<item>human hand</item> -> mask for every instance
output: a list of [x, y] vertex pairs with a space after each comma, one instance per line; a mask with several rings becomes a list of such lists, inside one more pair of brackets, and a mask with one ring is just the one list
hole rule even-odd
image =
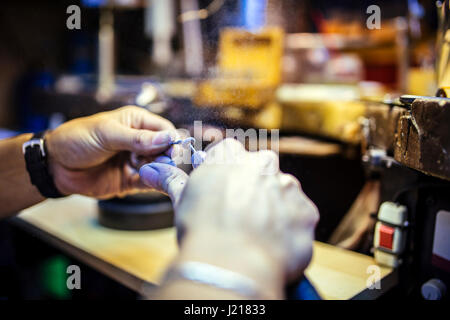
[[133, 106], [127, 106], [113, 111], [99, 113], [89, 117], [79, 118], [65, 123], [46, 135], [46, 145], [49, 156], [49, 167], [58, 190], [65, 195], [74, 194], [81, 194], [99, 198], [106, 198], [114, 196], [121, 196], [148, 188], [140, 180], [135, 170], [128, 165], [130, 152], [150, 158], [168, 151], [170, 142], [174, 140], [176, 136], [175, 129], [171, 122], [144, 109]]
[[[183, 233], [181, 256], [206, 260], [223, 265], [253, 277], [257, 274], [283, 282], [299, 277], [310, 261], [314, 236], [314, 229], [319, 217], [317, 208], [302, 191], [299, 183], [293, 176], [279, 172], [277, 155], [271, 151], [247, 152], [238, 141], [227, 139], [210, 149], [207, 153], [205, 162], [188, 177], [184, 172], [170, 164], [162, 163], [152, 163], [141, 168], [140, 175], [145, 184], [169, 194], [173, 200], [176, 212], [176, 224], [179, 232]], [[267, 171], [273, 174], [262, 174]], [[272, 274], [268, 275], [268, 269]]]

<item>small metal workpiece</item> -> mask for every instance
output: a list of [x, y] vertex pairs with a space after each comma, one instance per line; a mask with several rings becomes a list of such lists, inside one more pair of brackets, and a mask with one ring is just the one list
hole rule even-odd
[[203, 151], [197, 151], [193, 146], [196, 140], [192, 137], [191, 137], [184, 139], [175, 141], [171, 143], [171, 145], [178, 144], [179, 144], [184, 148], [190, 148], [190, 149], [192, 153], [191, 158], [191, 162], [194, 169], [195, 169], [202, 163], [203, 163], [206, 158], [206, 153]]
[[172, 144], [170, 145], [179, 144], [183, 147], [186, 148], [190, 147], [191, 150], [194, 154], [196, 151], [192, 144], [195, 143], [195, 138], [191, 137], [187, 138], [178, 140], [170, 143]]

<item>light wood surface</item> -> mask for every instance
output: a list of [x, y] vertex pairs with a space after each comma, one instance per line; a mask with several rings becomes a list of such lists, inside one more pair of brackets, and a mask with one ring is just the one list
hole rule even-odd
[[380, 283], [380, 289], [374, 289], [372, 290], [367, 288], [367, 281], [374, 273], [368, 268], [371, 266], [376, 266], [375, 260], [371, 257], [316, 241], [314, 244], [314, 250], [313, 259], [305, 274], [318, 291], [322, 298], [329, 300], [370, 299], [376, 299], [397, 284], [397, 273], [390, 268], [379, 266], [379, 274], [382, 279]]
[[[42, 239], [46, 241], [126, 286], [141, 293], [146, 292], [148, 288], [158, 283], [177, 251], [175, 232], [173, 228], [151, 231], [121, 231], [106, 228], [98, 224], [96, 217], [97, 213], [97, 204], [96, 200], [80, 196], [72, 196], [64, 199], [49, 200], [21, 212], [15, 220], [17, 224], [32, 232]], [[305, 273], [324, 299], [375, 298], [396, 283], [395, 275], [390, 268], [380, 267], [380, 274], [383, 279], [381, 283], [382, 290], [368, 290], [365, 285], [369, 275], [367, 271], [368, 266], [375, 264], [373, 258], [346, 250], [337, 248], [323, 243], [315, 242], [313, 260]]]

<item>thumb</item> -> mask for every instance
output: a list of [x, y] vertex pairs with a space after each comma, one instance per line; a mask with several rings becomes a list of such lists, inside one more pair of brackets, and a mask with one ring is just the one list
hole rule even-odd
[[144, 129], [136, 129], [120, 125], [109, 132], [107, 137], [105, 137], [105, 144], [115, 151], [121, 151], [125, 150], [133, 152], [140, 155], [153, 155], [162, 153], [170, 147], [170, 143], [176, 139], [176, 130], [153, 131]]
[[165, 193], [169, 195], [175, 208], [176, 208], [180, 199], [183, 190], [188, 180], [188, 175], [180, 169], [172, 165], [164, 163], [157, 163], [153, 162], [145, 165], [140, 168], [139, 173], [142, 182], [148, 186]]

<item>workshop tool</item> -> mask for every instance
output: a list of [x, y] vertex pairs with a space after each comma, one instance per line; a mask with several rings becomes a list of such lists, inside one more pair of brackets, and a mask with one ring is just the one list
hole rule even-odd
[[191, 137], [184, 139], [175, 141], [169, 144], [173, 145], [177, 145], [177, 144], [181, 145], [184, 149], [188, 149], [192, 152], [191, 159], [191, 163], [193, 168], [195, 169], [202, 163], [203, 163], [206, 158], [206, 153], [203, 151], [197, 151], [193, 146], [194, 143], [195, 145], [195, 138]]
[[195, 138], [191, 137], [188, 138], [179, 140], [170, 143], [170, 145], [179, 145], [183, 147], [185, 149], [190, 149], [193, 155], [196, 151], [192, 144], [195, 143]]

